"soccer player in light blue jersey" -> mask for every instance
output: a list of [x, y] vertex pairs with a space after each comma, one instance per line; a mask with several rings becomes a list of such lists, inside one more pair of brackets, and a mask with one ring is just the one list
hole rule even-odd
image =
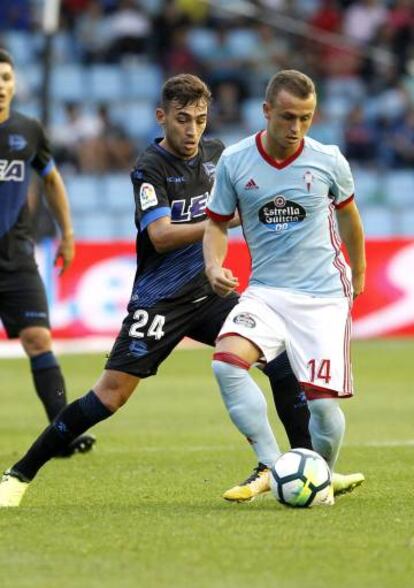
[[[312, 80], [300, 71], [286, 70], [274, 75], [267, 88], [263, 110], [267, 125], [265, 130], [243, 140], [225, 150], [217, 168], [216, 179], [207, 210], [210, 219], [204, 237], [204, 252], [207, 275], [215, 293], [226, 296], [238, 286], [237, 278], [223, 266], [227, 248], [227, 227], [236, 210], [240, 212], [245, 238], [252, 257], [252, 271], [248, 287], [226, 320], [219, 335], [213, 362], [213, 369], [229, 414], [235, 425], [249, 440], [260, 462], [249, 482], [232, 488], [223, 495], [228, 500], [248, 500], [268, 490], [268, 469], [279, 455], [279, 449], [268, 423], [266, 407], [262, 393], [248, 373], [250, 366], [260, 360], [270, 361], [286, 350], [295, 374], [306, 394], [311, 415], [309, 426], [314, 449], [324, 457], [333, 471], [345, 430], [345, 419], [336, 399], [353, 395], [350, 357], [351, 301], [364, 290], [365, 260], [363, 228], [354, 197], [354, 185], [349, 165], [336, 146], [328, 146], [306, 137], [316, 108], [316, 92]], [[341, 238], [351, 259], [349, 268], [341, 252]], [[363, 475], [355, 473], [353, 486], [363, 483]], [[333, 502], [333, 487], [328, 503]]]

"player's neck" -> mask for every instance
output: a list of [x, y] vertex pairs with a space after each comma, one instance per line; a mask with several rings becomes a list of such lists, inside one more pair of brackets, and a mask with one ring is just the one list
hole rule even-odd
[[4, 123], [10, 116], [10, 108], [3, 108], [5, 109], [0, 109], [0, 124]]
[[289, 159], [296, 154], [301, 147], [303, 139], [301, 139], [298, 143], [291, 146], [286, 147], [281, 145], [275, 141], [272, 140], [267, 131], [264, 131], [261, 136], [261, 140], [263, 148], [268, 155], [277, 162], [279, 163]]
[[193, 159], [198, 153], [198, 148], [196, 152], [188, 156], [184, 156], [184, 155], [176, 151], [171, 145], [166, 137], [165, 137], [157, 144], [167, 151], [176, 157], [185, 161]]

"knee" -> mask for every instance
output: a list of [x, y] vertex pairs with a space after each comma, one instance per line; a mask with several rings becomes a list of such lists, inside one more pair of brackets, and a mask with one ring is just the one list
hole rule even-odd
[[108, 410], [115, 412], [119, 409], [126, 403], [138, 384], [139, 379], [120, 372], [114, 372], [106, 371], [98, 381], [93, 389], [95, 393]]
[[308, 403], [311, 419], [317, 421], [318, 425], [322, 430], [343, 429], [345, 428], [345, 417], [343, 412], [338, 403], [335, 399], [316, 399], [318, 400], [313, 400]]
[[43, 327], [29, 327], [21, 331], [19, 336], [23, 347], [27, 355], [31, 357], [47, 352], [51, 350], [52, 342], [50, 331]]

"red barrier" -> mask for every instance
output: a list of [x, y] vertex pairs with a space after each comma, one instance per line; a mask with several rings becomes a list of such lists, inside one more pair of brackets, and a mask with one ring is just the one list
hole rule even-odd
[[[44, 260], [52, 258], [51, 245], [46, 245], [39, 249], [40, 266], [50, 301], [51, 316], [55, 338], [69, 338], [90, 335], [115, 336], [125, 314], [125, 309], [129, 298], [135, 271], [134, 243], [118, 242], [100, 243], [78, 243], [75, 261], [65, 275], [59, 278], [56, 273], [50, 271], [50, 263]], [[366, 292], [354, 303], [354, 336], [359, 337], [394, 336], [414, 336], [414, 240], [372, 240], [367, 243], [368, 266]], [[242, 289], [247, 285], [250, 269], [250, 257], [243, 241], [231, 241], [229, 248], [229, 254], [226, 264], [238, 275]]]

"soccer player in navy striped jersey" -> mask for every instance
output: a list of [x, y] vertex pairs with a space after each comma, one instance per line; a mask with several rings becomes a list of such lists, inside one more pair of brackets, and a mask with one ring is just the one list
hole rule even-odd
[[[10, 109], [15, 89], [15, 78], [12, 57], [5, 51], [0, 49], [0, 317], [9, 338], [19, 338], [24, 349], [30, 360], [33, 379], [37, 393], [51, 422], [66, 405], [65, 384], [58, 361], [53, 353], [46, 295], [34, 257], [34, 245], [31, 237], [29, 213], [27, 199], [31, 169], [35, 170], [42, 179], [47, 200], [61, 231], [61, 238], [55, 260], [61, 260], [63, 272], [69, 266], [74, 255], [74, 238], [67, 199], [63, 182], [52, 157], [48, 140], [39, 122]], [[73, 440], [61, 453], [68, 456], [77, 451], [90, 451], [95, 439], [89, 434]]]
[[[212, 346], [227, 315], [237, 303], [239, 297], [234, 293], [224, 298], [213, 292], [205, 275], [201, 241], [206, 227], [205, 205], [213, 184], [215, 168], [224, 147], [220, 141], [204, 139], [203, 134], [206, 128], [210, 91], [200, 79], [191, 75], [183, 74], [167, 80], [163, 87], [161, 105], [156, 111], [156, 117], [164, 131], [164, 137], [157, 140], [141, 154], [131, 175], [136, 203], [137, 251], [137, 269], [127, 314], [101, 377], [87, 394], [67, 407], [34, 443], [25, 456], [6, 472], [0, 485], [0, 506], [18, 506], [29, 483], [45, 463], [73, 439], [98, 422], [109, 417], [127, 401], [142, 379], [156, 374], [158, 367], [185, 336]], [[272, 388], [277, 389], [278, 410], [292, 446], [310, 446], [307, 408], [285, 356], [270, 366]]]
[[[98, 422], [110, 416], [126, 402], [141, 380], [156, 373], [158, 367], [184, 336], [212, 345], [227, 315], [239, 299], [235, 293], [224, 299], [213, 292], [205, 276], [201, 242], [204, 233], [206, 201], [213, 184], [215, 167], [224, 147], [220, 141], [203, 139], [211, 95], [207, 86], [197, 77], [183, 74], [167, 81], [163, 86], [161, 106], [156, 110], [156, 117], [164, 131], [164, 137], [156, 141], [141, 154], [131, 175], [136, 203], [137, 249], [137, 269], [127, 314], [102, 375], [91, 391], [64, 410], [50, 427], [45, 430], [21, 461], [16, 463], [0, 484], [0, 506], [17, 506], [27, 486], [42, 465], [57, 453], [65, 449], [72, 440]], [[274, 371], [271, 387], [280, 389], [278, 409], [292, 446], [309, 446], [308, 419], [307, 408], [288, 363], [282, 360]]]

